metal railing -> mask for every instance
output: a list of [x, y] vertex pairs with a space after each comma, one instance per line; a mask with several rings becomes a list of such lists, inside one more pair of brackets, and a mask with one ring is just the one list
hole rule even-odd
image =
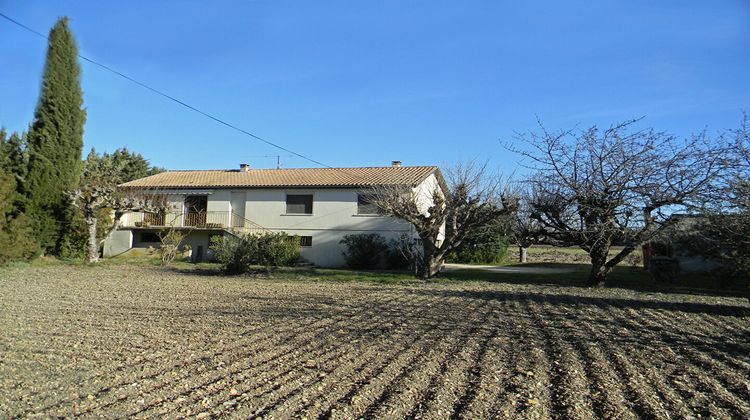
[[130, 212], [126, 213], [122, 223], [122, 227], [155, 228], [183, 228], [229, 230], [239, 233], [266, 233], [270, 231], [262, 226], [242, 216], [230, 211], [190, 212], [161, 212], [157, 213], [139, 212]]

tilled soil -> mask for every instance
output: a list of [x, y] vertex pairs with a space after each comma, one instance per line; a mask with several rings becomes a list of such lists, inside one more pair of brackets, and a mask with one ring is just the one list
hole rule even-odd
[[166, 417], [223, 415], [232, 417], [421, 418], [554, 417], [587, 418], [750, 417], [750, 319], [741, 315], [749, 309], [745, 299], [644, 293], [615, 289], [603, 290], [483, 283], [433, 283], [401, 286], [206, 276], [147, 267], [106, 267], [91, 268], [59, 267], [2, 269], [0, 280], [0, 417], [53, 416]]

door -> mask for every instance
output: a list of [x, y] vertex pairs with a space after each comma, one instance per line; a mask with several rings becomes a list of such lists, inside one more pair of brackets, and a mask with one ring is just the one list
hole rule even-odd
[[245, 210], [246, 192], [232, 192], [230, 201], [231, 209], [231, 213], [232, 227], [244, 227], [245, 221]]
[[207, 196], [186, 196], [184, 204], [184, 211], [185, 215], [184, 226], [204, 227], [206, 223], [207, 201]]

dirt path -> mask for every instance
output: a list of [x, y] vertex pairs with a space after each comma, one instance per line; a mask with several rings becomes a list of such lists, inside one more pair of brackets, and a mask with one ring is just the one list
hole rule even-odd
[[744, 299], [645, 293], [614, 289], [599, 290], [492, 283], [434, 283], [400, 286], [357, 283], [293, 281], [180, 274], [157, 268], [119, 266], [91, 268], [60, 267], [0, 269], [0, 417], [45, 416], [168, 417], [220, 415], [273, 418], [416, 418], [560, 417], [583, 418], [750, 417], [750, 319], [740, 315], [749, 307]]

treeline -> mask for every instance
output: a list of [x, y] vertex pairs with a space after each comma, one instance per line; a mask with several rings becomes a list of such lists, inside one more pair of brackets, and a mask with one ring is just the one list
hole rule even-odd
[[[25, 132], [8, 134], [5, 129], [0, 130], [0, 264], [16, 259], [29, 259], [39, 255], [51, 255], [68, 258], [84, 256], [89, 238], [85, 215], [80, 202], [80, 192], [86, 190], [86, 183], [109, 183], [124, 182], [159, 172], [159, 168], [153, 168], [143, 156], [123, 148], [111, 154], [97, 154], [93, 149], [85, 161], [82, 160], [83, 131], [86, 118], [81, 87], [77, 48], [66, 18], [60, 18], [49, 34], [49, 41], [40, 93], [33, 120]], [[85, 174], [94, 166], [101, 166], [101, 162], [109, 162], [108, 171], [99, 173], [96, 180]], [[98, 218], [105, 219], [109, 210], [100, 207]]]

